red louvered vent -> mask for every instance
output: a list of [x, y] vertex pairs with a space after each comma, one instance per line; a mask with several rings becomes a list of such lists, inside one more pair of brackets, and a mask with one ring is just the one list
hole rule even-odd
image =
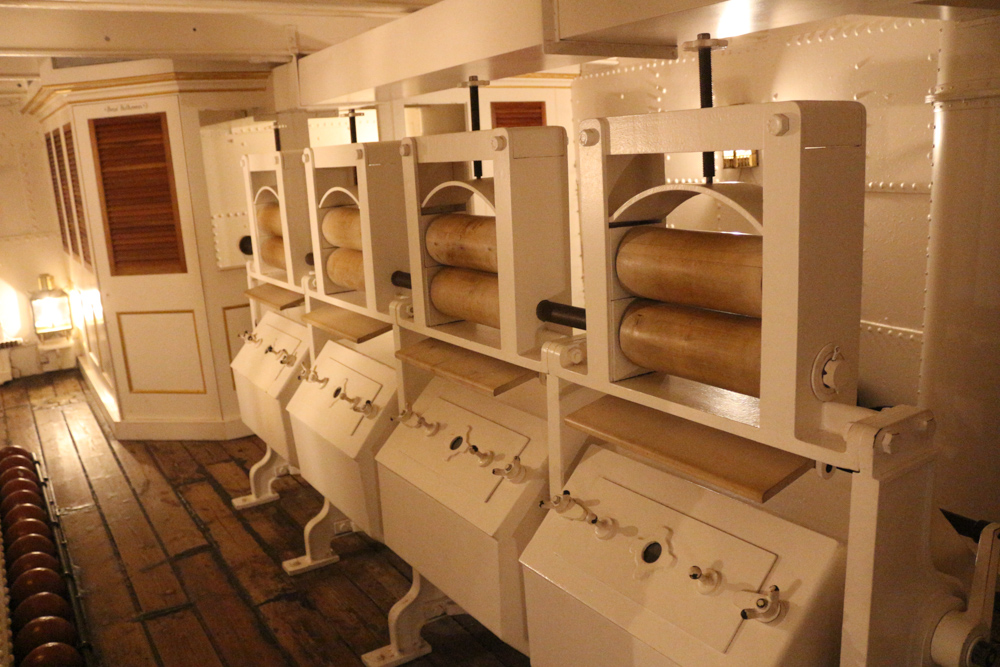
[[58, 219], [61, 232], [62, 243], [66, 253], [70, 253], [69, 235], [63, 208], [58, 177], [56, 167], [55, 155], [53, 146], [52, 133], [46, 133], [45, 139], [51, 178]]
[[99, 192], [104, 220], [111, 275], [125, 275], [185, 273], [186, 266], [168, 135], [166, 113], [94, 119], [90, 121], [91, 139], [95, 150]]
[[537, 102], [491, 102], [492, 125], [494, 128], [511, 127], [546, 126], [545, 101]]
[[81, 188], [71, 125], [67, 124], [63, 128], [63, 133], [66, 149], [70, 184], [72, 188], [72, 198], [77, 221], [79, 237], [83, 262], [88, 266], [92, 265], [88, 226], [84, 210]]
[[59, 175], [60, 189], [68, 234], [73, 254], [79, 257], [80, 251], [78, 239], [73, 229], [70, 188], [68, 180], [61, 135], [57, 130], [52, 133], [53, 141], [53, 148], [55, 153], [57, 168]]

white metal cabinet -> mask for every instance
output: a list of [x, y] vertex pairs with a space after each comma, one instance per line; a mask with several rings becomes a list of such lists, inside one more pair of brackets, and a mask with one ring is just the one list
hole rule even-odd
[[231, 365], [233, 372], [243, 421], [273, 450], [289, 465], [298, 466], [290, 419], [285, 409], [297, 386], [293, 381], [302, 363], [308, 356], [308, 329], [273, 312], [266, 312], [258, 325]]
[[[378, 455], [385, 541], [388, 546], [499, 637], [524, 653], [528, 650], [522, 583], [517, 558], [544, 515], [538, 504], [546, 489], [546, 425], [543, 420], [439, 379], [433, 379]], [[493, 468], [510, 464], [517, 455], [526, 473], [518, 483], [493, 474]]]
[[324, 346], [312, 367], [315, 372], [305, 378], [288, 404], [301, 475], [359, 528], [376, 539], [382, 539], [382, 533], [375, 456], [392, 428], [391, 416], [397, 414], [395, 370], [377, 361], [331, 341]]
[[[567, 512], [551, 511], [523, 554], [532, 662], [537, 667], [618, 667], [622, 665], [681, 666], [777, 665], [837, 665], [844, 564], [843, 545], [832, 539], [773, 516], [759, 508], [725, 497], [596, 445], [588, 450], [566, 487], [579, 502]], [[770, 623], [741, 617], [741, 610], [754, 604], [772, 585], [777, 586], [781, 615]], [[592, 520], [614, 519], [613, 529], [601, 539]], [[701, 581], [690, 578], [695, 566], [703, 572]], [[705, 583], [715, 572], [716, 585]]]

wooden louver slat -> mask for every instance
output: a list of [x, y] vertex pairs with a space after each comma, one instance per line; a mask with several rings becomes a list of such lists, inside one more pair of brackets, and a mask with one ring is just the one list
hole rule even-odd
[[87, 266], [91, 266], [92, 262], [88, 227], [84, 209], [78, 169], [71, 125], [67, 124], [63, 129], [70, 182], [74, 207], [76, 216], [82, 260]]
[[52, 133], [46, 133], [45, 138], [46, 146], [54, 197], [61, 234], [62, 244], [66, 253], [70, 253], [70, 247], [69, 236], [60, 193], [59, 181], [56, 169], [55, 155], [53, 146]]
[[61, 196], [72, 253], [80, 258], [79, 240], [74, 230], [70, 190], [63, 151], [62, 134], [57, 130], [52, 133], [53, 141], [53, 147], [59, 179]]
[[536, 102], [491, 102], [491, 108], [492, 124], [494, 128], [513, 127], [546, 126], [546, 120], [545, 101]]
[[89, 122], [97, 166], [97, 175], [112, 275], [135, 275], [187, 272], [165, 113], [93, 119]]

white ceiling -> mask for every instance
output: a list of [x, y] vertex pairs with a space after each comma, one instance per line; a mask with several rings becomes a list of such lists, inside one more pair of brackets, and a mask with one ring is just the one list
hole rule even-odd
[[255, 62], [286, 62], [294, 55], [309, 54], [434, 3], [437, 0], [0, 0], [0, 93], [19, 90], [17, 84], [36, 77], [42, 60], [55, 57], [56, 66], [71, 65], [81, 59], [138, 59], [150, 57], [172, 57]]

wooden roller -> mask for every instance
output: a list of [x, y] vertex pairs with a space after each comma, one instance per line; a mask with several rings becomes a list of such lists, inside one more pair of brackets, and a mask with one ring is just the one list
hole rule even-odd
[[276, 203], [265, 203], [257, 206], [256, 211], [257, 220], [259, 228], [274, 236], [282, 237], [283, 233], [281, 221], [280, 206]]
[[430, 288], [430, 298], [435, 308], [445, 315], [497, 328], [500, 327], [498, 278], [496, 274], [461, 268], [446, 267], [437, 272], [431, 281]]
[[498, 269], [497, 259], [496, 224], [495, 218], [461, 213], [440, 215], [429, 223], [425, 237], [427, 250], [432, 258], [442, 264], [488, 272], [497, 273]]
[[625, 289], [636, 296], [755, 317], [761, 317], [762, 281], [762, 236], [667, 229], [660, 227], [640, 227], [627, 232], [620, 244], [616, 260], [618, 278]]
[[761, 320], [732, 314], [639, 299], [627, 309], [620, 328], [620, 345], [625, 357], [639, 366], [756, 397], [760, 394]]
[[362, 251], [361, 220], [360, 208], [353, 206], [342, 206], [329, 209], [323, 217], [321, 225], [322, 234], [326, 241], [334, 246]]
[[336, 284], [356, 290], [365, 290], [365, 284], [363, 254], [361, 251], [348, 248], [339, 248], [329, 255], [326, 265], [327, 277]]
[[285, 270], [287, 269], [285, 255], [285, 248], [283, 238], [276, 236], [264, 238], [261, 243], [261, 259], [268, 265]]

